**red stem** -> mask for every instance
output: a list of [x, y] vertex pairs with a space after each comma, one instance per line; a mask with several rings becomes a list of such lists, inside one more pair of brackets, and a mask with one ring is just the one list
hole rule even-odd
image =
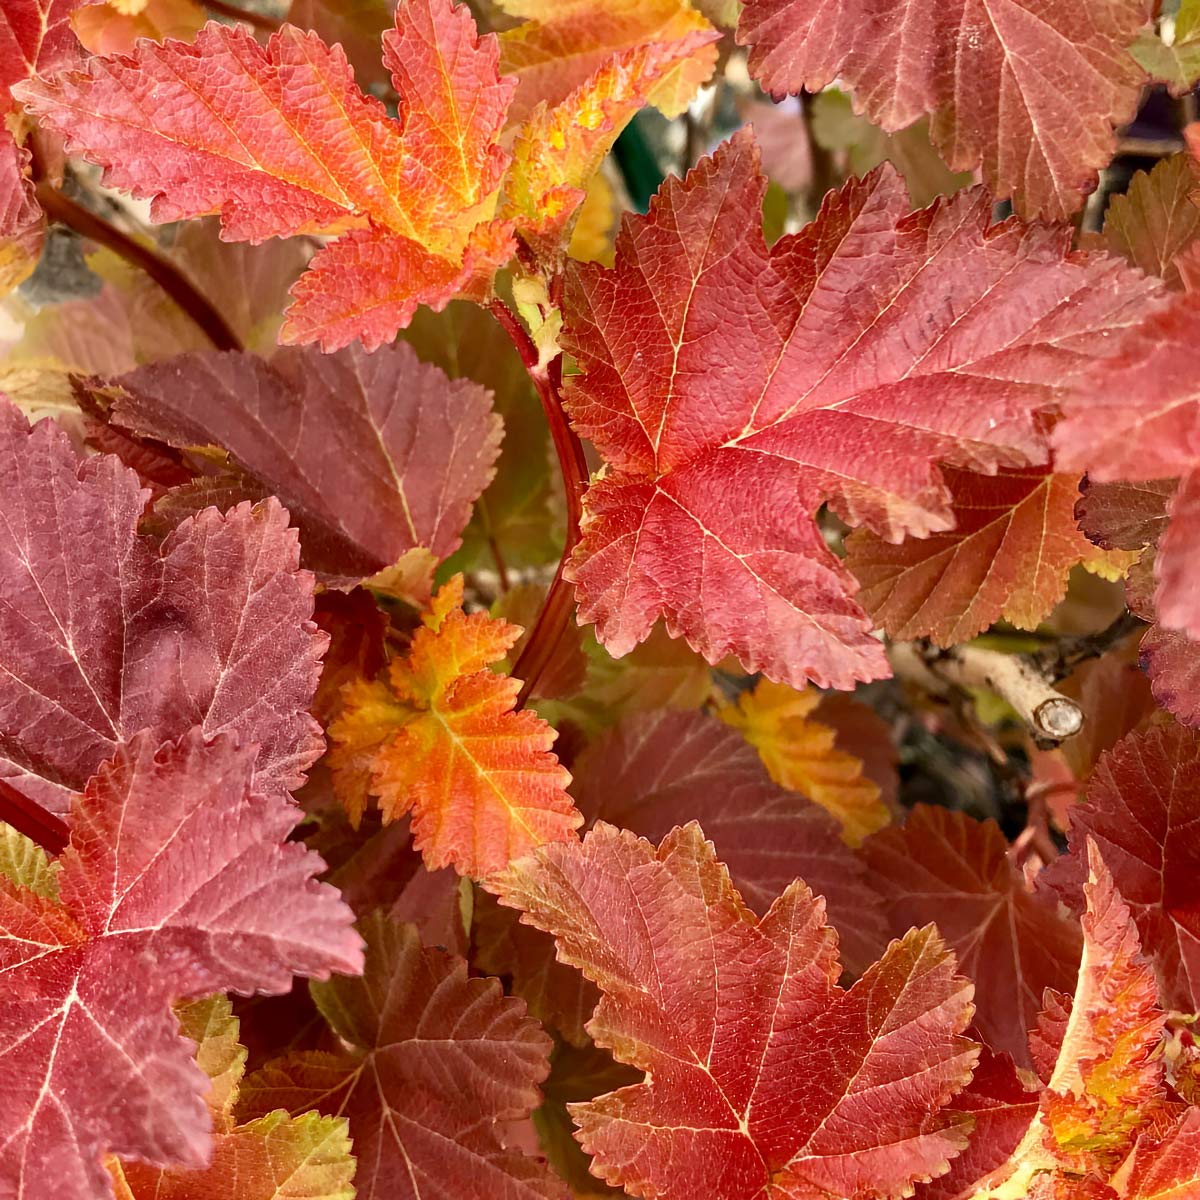
[[55, 856], [61, 853], [69, 841], [69, 828], [63, 820], [49, 812], [5, 781], [0, 780], [0, 819], [39, 845], [50, 854]]
[[282, 23], [274, 18], [248, 10], [242, 9], [233, 4], [224, 2], [224, 0], [205, 0], [205, 7], [213, 12], [230, 19], [243, 22], [261, 30], [272, 32], [280, 30]]
[[48, 217], [69, 227], [95, 242], [106, 247], [150, 276], [186, 315], [191, 318], [218, 350], [242, 350], [242, 343], [222, 315], [177, 267], [56, 189], [44, 178], [36, 183], [37, 198]]
[[573, 593], [564, 575], [565, 567], [579, 538], [583, 496], [588, 480], [588, 470], [581, 443], [569, 425], [561, 401], [562, 355], [558, 355], [544, 368], [540, 366], [537, 348], [517, 316], [500, 299], [494, 299], [489, 307], [513, 342], [535, 387], [548, 423], [564, 486], [566, 501], [567, 529], [564, 548], [541, 610], [532, 630], [513, 667], [513, 676], [524, 680], [518, 703], [526, 702], [550, 662], [567, 627], [573, 608]]

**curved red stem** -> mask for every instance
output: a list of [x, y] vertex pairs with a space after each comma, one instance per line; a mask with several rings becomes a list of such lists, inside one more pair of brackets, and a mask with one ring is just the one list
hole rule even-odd
[[56, 189], [44, 178], [36, 183], [37, 199], [49, 218], [67, 226], [95, 242], [106, 247], [150, 276], [186, 315], [191, 318], [218, 350], [242, 350], [242, 344], [223, 316], [177, 267]]
[[513, 667], [513, 676], [524, 680], [518, 703], [525, 703], [551, 660], [567, 627], [574, 606], [572, 590], [564, 575], [565, 568], [579, 539], [583, 497], [589, 474], [581, 442], [569, 425], [561, 400], [562, 356], [558, 355], [545, 367], [540, 366], [537, 349], [517, 316], [500, 299], [494, 299], [489, 307], [513, 342], [535, 387], [548, 423], [563, 482], [566, 500], [567, 529], [564, 548], [541, 610], [532, 630]]

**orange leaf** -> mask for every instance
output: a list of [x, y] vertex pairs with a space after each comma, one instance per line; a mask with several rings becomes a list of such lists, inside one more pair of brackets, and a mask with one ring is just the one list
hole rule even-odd
[[868, 529], [859, 529], [847, 539], [847, 564], [862, 585], [861, 600], [876, 622], [895, 638], [929, 637], [942, 646], [970, 639], [1002, 617], [1021, 629], [1035, 628], [1065, 594], [1070, 568], [1096, 555], [1096, 549], [1077, 528], [1074, 509], [1079, 497], [1077, 476], [1055, 475], [1044, 469], [1003, 470], [993, 476], [944, 467], [944, 475], [953, 495], [954, 529], [893, 545]]
[[630, 118], [644, 105], [647, 95], [680, 64], [717, 39], [716, 31], [697, 30], [678, 40], [637, 45], [620, 51], [555, 107], [540, 104], [517, 133], [500, 216], [511, 218], [537, 251], [548, 256], [560, 249], [563, 238], [584, 197], [586, 184]]
[[878, 785], [864, 775], [862, 761], [836, 748], [836, 732], [831, 727], [808, 718], [820, 702], [821, 694], [811, 688], [801, 692], [763, 678], [753, 692], [742, 693], [737, 705], [721, 709], [719, 715], [729, 725], [739, 730], [757, 750], [772, 779], [785, 788], [800, 792], [825, 808], [841, 822], [844, 838], [852, 847], [889, 822], [889, 814]]
[[[454, 294], [480, 294], [513, 248], [507, 227], [489, 223], [509, 156], [498, 143], [515, 83], [499, 76], [497, 41], [479, 35], [469, 9], [450, 0], [405, 0], [397, 6], [395, 27], [384, 34], [384, 59], [399, 97], [399, 118], [393, 121], [379, 102], [361, 92], [343, 50], [286, 24], [261, 47], [246, 28], [208, 24], [191, 44], [138, 42], [130, 56], [92, 57], [84, 70], [21, 84], [20, 98], [45, 126], [66, 136], [69, 149], [103, 165], [107, 182], [151, 200], [152, 219], [162, 222], [219, 211], [227, 239], [257, 241], [304, 232], [355, 233], [321, 250], [295, 294], [284, 333], [287, 340], [318, 340], [332, 350], [359, 336], [370, 349], [391, 339], [420, 302], [442, 307]], [[358, 256], [385, 269], [348, 278], [343, 271]]]
[[486, 669], [502, 659], [521, 633], [521, 628], [479, 613], [462, 612], [463, 583], [459, 575], [438, 591], [406, 658], [392, 661], [386, 683], [360, 684], [347, 690], [345, 713], [329, 728], [334, 747], [329, 760], [335, 771], [349, 774], [351, 815], [360, 814], [367, 772], [387, 821], [411, 812], [414, 843], [432, 870], [452, 863], [462, 874], [483, 877], [544, 842], [566, 840], [582, 820], [566, 792], [569, 775], [550, 751], [556, 732], [535, 713], [514, 709], [521, 682]]
[[[510, 119], [524, 119], [542, 100], [553, 107], [619, 52], [651, 44], [677, 41], [697, 32], [712, 34], [712, 25], [685, 0], [499, 0], [500, 7], [510, 16], [526, 19], [524, 23], [499, 35], [504, 73], [517, 75], [518, 86]], [[647, 98], [667, 116], [679, 116], [702, 84], [710, 77], [718, 55], [715, 44], [700, 44], [659, 82]]]

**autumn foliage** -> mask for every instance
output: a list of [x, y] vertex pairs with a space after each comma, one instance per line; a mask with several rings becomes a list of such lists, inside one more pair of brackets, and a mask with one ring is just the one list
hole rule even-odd
[[247, 0], [0, 0], [0, 1200], [695, 1200], [1182, 1200], [1200, 1195], [1200, 127], [1190, 123], [1200, 72], [1198, 0]]

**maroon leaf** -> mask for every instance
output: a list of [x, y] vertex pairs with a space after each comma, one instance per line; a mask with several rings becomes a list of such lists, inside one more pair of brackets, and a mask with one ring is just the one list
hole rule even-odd
[[1193, 1011], [1200, 1005], [1200, 734], [1173, 725], [1131, 734], [1100, 760], [1088, 789], [1087, 802], [1071, 809], [1070, 854], [1056, 862], [1043, 879], [1082, 911], [1088, 840], [1095, 843], [1135, 921], [1144, 952], [1154, 963], [1164, 1006]]
[[893, 936], [901, 936], [911, 927], [934, 921], [959, 960], [961, 970], [976, 982], [976, 1027], [992, 1048], [1009, 1053], [1022, 1065], [1029, 1065], [1027, 1034], [1035, 1023], [1046, 987], [1070, 990], [1076, 978], [1082, 939], [1077, 924], [1060, 917], [1053, 906], [1027, 891], [1022, 877], [1007, 857], [1008, 842], [995, 822], [976, 822], [961, 813], [921, 805], [914, 809], [903, 827], [884, 830], [867, 840], [862, 852], [885, 899]]
[[274, 794], [297, 787], [323, 746], [319, 728], [308, 713], [326, 640], [312, 623], [312, 576], [298, 569], [298, 539], [277, 501], [240, 505], [224, 516], [210, 509], [186, 521], [159, 546], [135, 532], [146, 495], [133, 472], [108, 455], [79, 461], [65, 435], [50, 421], [30, 429], [21, 413], [5, 402], [0, 405], [0, 623], [0, 778], [59, 814], [102, 762], [139, 729], [152, 729], [156, 744], [199, 725], [206, 737], [233, 730], [244, 745], [258, 744], [255, 790]]
[[318, 1106], [324, 1113], [347, 1116], [359, 1166], [355, 1181], [359, 1200], [453, 1200], [478, 1197], [493, 1200], [562, 1200], [565, 1189], [540, 1162], [511, 1147], [519, 1126], [539, 1100], [538, 1085], [547, 1075], [550, 1040], [526, 1014], [522, 1002], [504, 996], [495, 980], [469, 978], [463, 960], [438, 949], [423, 948], [415, 927], [394, 923], [378, 912], [363, 923], [368, 955], [363, 980], [336, 980], [313, 986], [314, 998], [345, 1048], [341, 1053], [298, 1053], [268, 1065], [242, 1085], [242, 1115], [257, 1115], [281, 1107], [298, 1114]]
[[1027, 1091], [1021, 1083], [1011, 1059], [1006, 1055], [996, 1054], [984, 1047], [970, 1084], [950, 1103], [951, 1110], [972, 1116], [974, 1124], [966, 1149], [951, 1161], [949, 1173], [926, 1184], [918, 1185], [914, 1194], [920, 1200], [951, 1200], [962, 1195], [977, 1180], [1003, 1163], [1017, 1146], [1037, 1111], [1040, 1093]]
[[659, 842], [672, 827], [698, 820], [749, 907], [761, 916], [794, 880], [801, 877], [813, 892], [825, 898], [829, 923], [839, 932], [841, 961], [858, 975], [880, 955], [888, 942], [880, 901], [867, 882], [864, 867], [841, 838], [838, 823], [820, 806], [771, 782], [754, 748], [729, 727], [699, 711], [665, 711], [629, 717], [591, 746], [577, 762], [572, 790], [589, 826], [599, 818]]
[[225, 448], [258, 489], [278, 496], [300, 528], [303, 564], [334, 584], [352, 583], [395, 563], [405, 552], [421, 545], [443, 559], [457, 548], [474, 502], [492, 477], [501, 431], [487, 390], [467, 380], [449, 380], [437, 366], [421, 363], [409, 345], [397, 344], [367, 355], [358, 345], [327, 356], [313, 348], [280, 350], [269, 363], [248, 354], [192, 354], [143, 367], [124, 377], [112, 411], [116, 423], [179, 447], [213, 444]]
[[361, 969], [361, 942], [351, 928], [352, 915], [333, 890], [313, 881], [324, 865], [315, 854], [285, 839], [301, 814], [290, 802], [251, 790], [255, 750], [225, 735], [208, 742], [197, 729], [159, 748], [151, 733], [139, 734], [104, 765], [72, 805], [70, 842], [56, 877], [61, 898], [0, 878], [0, 1147], [0, 1194], [22, 1200], [107, 1198], [112, 1190], [100, 1157], [107, 1151], [160, 1166], [204, 1166], [211, 1148], [211, 1119], [203, 1098], [208, 1084], [170, 1010], [170, 1003], [223, 990], [285, 992], [294, 973], [318, 976]]

